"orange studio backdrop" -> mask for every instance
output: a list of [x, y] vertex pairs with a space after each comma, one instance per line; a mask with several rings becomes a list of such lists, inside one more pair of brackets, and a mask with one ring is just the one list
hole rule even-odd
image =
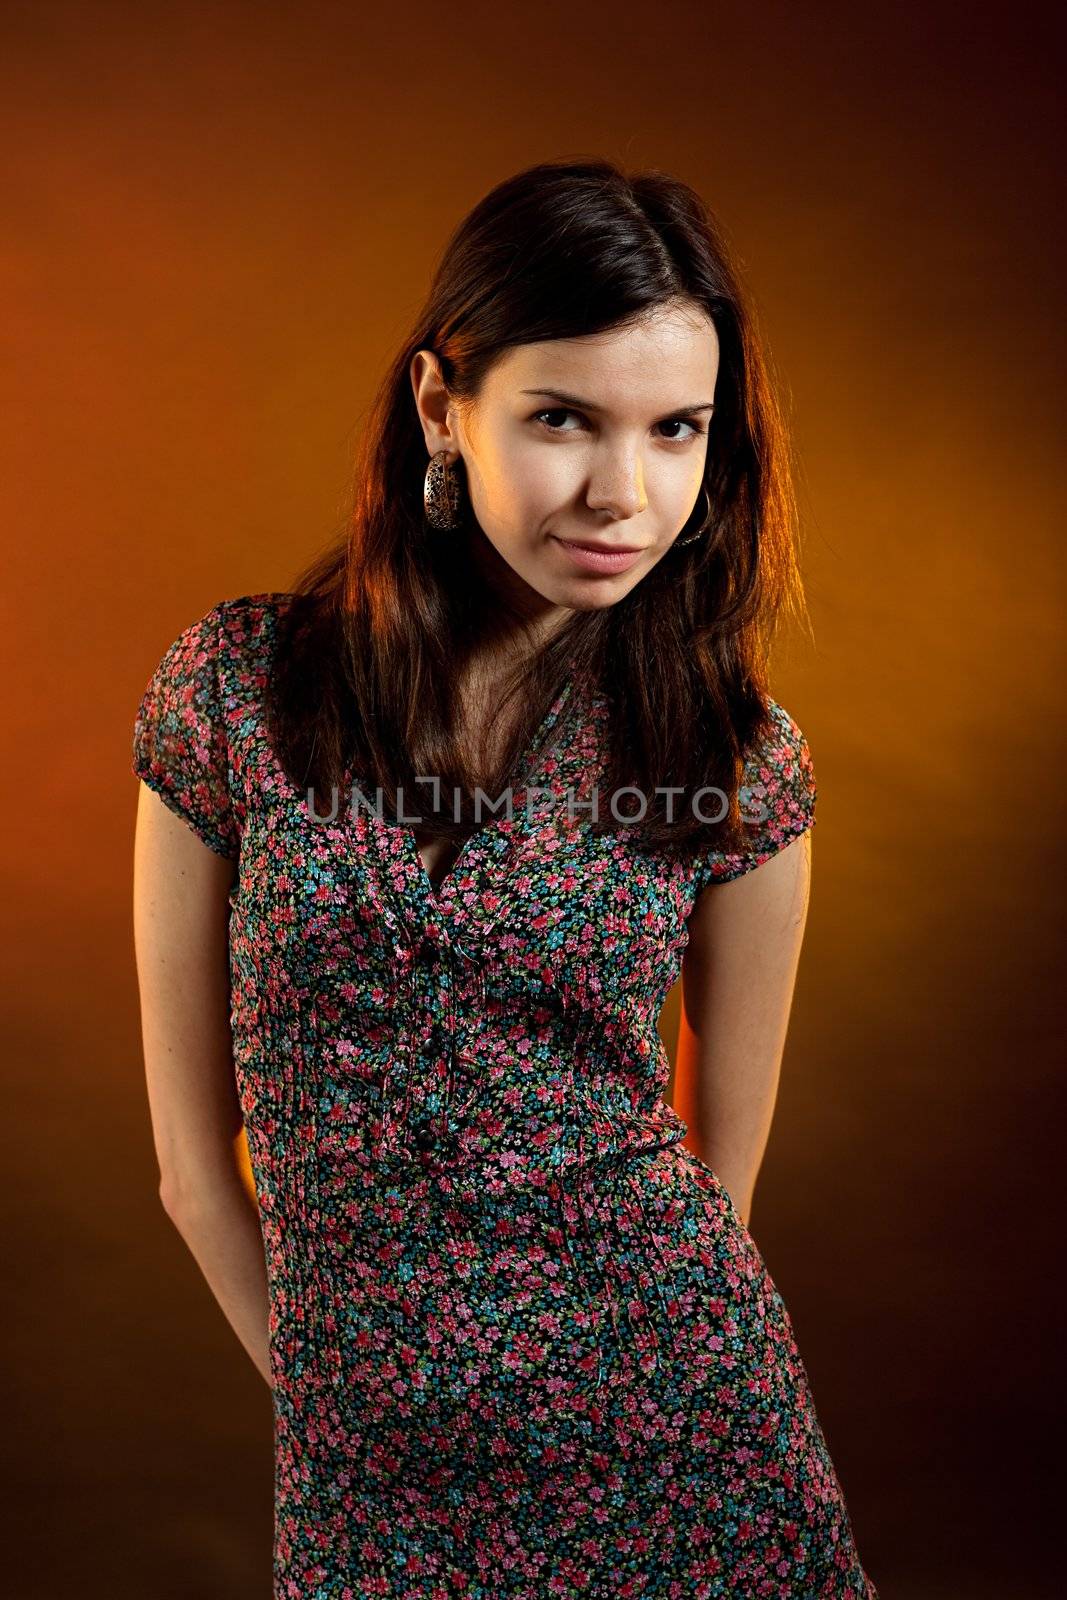
[[[3, 1590], [15, 1600], [263, 1600], [271, 1586], [271, 1418], [268, 1394], [162, 1208], [145, 1092], [130, 919], [135, 784], [129, 754], [137, 703], [166, 644], [221, 598], [282, 589], [344, 525], [359, 429], [453, 226], [497, 181], [539, 160], [589, 154], [684, 177], [722, 220], [758, 307], [795, 453], [810, 633], [795, 627], [777, 640], [772, 690], [808, 737], [818, 787], [810, 912], [751, 1230], [789, 1308], [865, 1561], [885, 1600], [1049, 1600], [1062, 1589], [1059, 1504], [1061, 1004], [1062, 558], [1061, 52], [1050, 14], [1026, 5], [989, 17], [948, 4], [632, 6], [361, 10], [348, 5], [45, 3], [10, 3], [0, 19], [4, 179], [4, 420], [0, 435], [7, 508], [6, 658], [12, 775], [6, 790], [7, 1450]], [[677, 985], [659, 1021], [691, 1150], [704, 1147], [691, 1038]]]

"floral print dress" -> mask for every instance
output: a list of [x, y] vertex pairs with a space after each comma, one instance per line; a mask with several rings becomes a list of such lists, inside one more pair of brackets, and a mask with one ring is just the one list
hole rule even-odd
[[522, 776], [541, 797], [527, 809], [525, 785], [514, 788], [512, 816], [491, 814], [438, 885], [426, 874], [411, 831], [360, 805], [325, 821], [287, 778], [267, 740], [262, 701], [283, 594], [260, 593], [220, 602], [180, 634], [158, 664], [136, 714], [133, 769], [214, 851], [236, 862], [229, 923], [232, 1051], [261, 1218], [269, 1283], [275, 1462], [274, 1600], [710, 1600], [714, 1597], [878, 1597], [861, 1563], [786, 1307], [724, 1185], [682, 1142], [688, 1127], [663, 1101], [670, 1065], [656, 1022], [682, 962], [688, 914], [701, 887], [751, 870], [814, 823], [815, 789], [809, 746], [788, 714], [775, 704], [776, 737], [748, 767], [742, 801], [764, 802], [745, 855], [703, 853], [684, 865], [638, 849], [624, 828], [597, 841], [565, 800], [596, 778], [601, 700], [573, 716], [565, 687], [529, 748]]

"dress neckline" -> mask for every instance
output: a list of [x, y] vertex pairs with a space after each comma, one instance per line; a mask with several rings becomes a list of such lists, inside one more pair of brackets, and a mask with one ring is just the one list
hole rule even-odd
[[[512, 843], [523, 837], [522, 824], [493, 813], [464, 840], [458, 854], [437, 885], [432, 881], [416, 845], [414, 823], [389, 822], [374, 805], [362, 808], [355, 828], [371, 841], [386, 873], [400, 861], [405, 869], [402, 876], [420, 922], [443, 927], [443, 919], [454, 908], [454, 889], [460, 877], [473, 871], [481, 855]], [[512, 784], [513, 804], [516, 791], [525, 804], [525, 792], [538, 776], [538, 761], [544, 742], [572, 697], [574, 657], [568, 661], [566, 680], [515, 764], [522, 776]], [[308, 802], [288, 776], [264, 727], [263, 731], [275, 783], [281, 793], [299, 804], [309, 816]], [[345, 773], [344, 794], [351, 794], [361, 783], [350, 767]]]
[[[374, 831], [385, 830], [385, 838], [400, 835], [404, 855], [417, 900], [424, 909], [433, 915], [444, 915], [454, 904], [453, 889], [459, 878], [469, 872], [482, 851], [492, 848], [507, 820], [506, 811], [502, 816], [492, 812], [463, 842], [458, 853], [437, 884], [433, 882], [417, 847], [414, 824], [389, 821], [376, 815], [372, 817]], [[516, 769], [523, 775], [510, 785], [514, 809], [516, 797], [524, 797], [525, 789], [537, 775], [535, 763], [545, 741], [572, 696], [572, 681], [569, 676], [561, 691], [552, 702], [534, 733], [520, 754]], [[515, 827], [513, 819], [507, 826]]]

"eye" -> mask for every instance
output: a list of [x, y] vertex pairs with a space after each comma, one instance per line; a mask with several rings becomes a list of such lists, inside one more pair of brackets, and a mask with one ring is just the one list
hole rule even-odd
[[532, 420], [538, 423], [547, 431], [553, 433], [560, 433], [566, 431], [572, 431], [553, 426], [541, 420], [550, 417], [556, 417], [579, 416], [577, 412], [561, 408], [552, 408], [535, 413]]
[[667, 442], [676, 443], [684, 443], [693, 438], [702, 436], [707, 432], [704, 425], [686, 419], [678, 418], [669, 420], [657, 425], [663, 427], [686, 427], [690, 429], [689, 434], [670, 438]]

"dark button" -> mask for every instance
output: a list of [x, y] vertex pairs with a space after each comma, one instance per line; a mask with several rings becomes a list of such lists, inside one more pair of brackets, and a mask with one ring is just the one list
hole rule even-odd
[[430, 1128], [425, 1126], [415, 1129], [413, 1136], [413, 1141], [418, 1150], [429, 1151], [434, 1149], [437, 1143], [436, 1136]]

